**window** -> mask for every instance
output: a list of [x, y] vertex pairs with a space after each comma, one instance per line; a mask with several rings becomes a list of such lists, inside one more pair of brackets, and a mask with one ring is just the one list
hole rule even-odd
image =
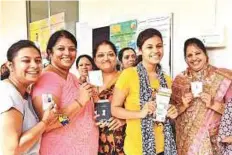
[[40, 48], [42, 55], [43, 58], [46, 58], [46, 54], [45, 49], [46, 51], [47, 42], [51, 34], [56, 31], [60, 29], [65, 29], [69, 31], [74, 35], [76, 34], [76, 24], [79, 20], [79, 1], [35, 1], [29, 0], [31, 1], [27, 1], [27, 8], [28, 30], [28, 38], [33, 41], [34, 41], [36, 45]]

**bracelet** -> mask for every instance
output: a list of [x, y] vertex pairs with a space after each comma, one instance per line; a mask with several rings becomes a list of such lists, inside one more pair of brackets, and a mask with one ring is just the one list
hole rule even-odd
[[74, 99], [81, 108], [84, 106], [76, 99]]
[[68, 117], [68, 116], [61, 114], [60, 114], [58, 118], [58, 120], [62, 125], [63, 126], [67, 125], [67, 123], [68, 125], [70, 121]]

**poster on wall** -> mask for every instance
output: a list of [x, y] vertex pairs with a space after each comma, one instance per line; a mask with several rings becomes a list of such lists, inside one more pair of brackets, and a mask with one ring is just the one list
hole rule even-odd
[[[88, 24], [88, 33], [84, 30], [87, 28], [81, 27], [83, 28], [78, 28], [80, 32], [86, 32], [84, 33], [80, 33], [76, 35], [79, 38], [81, 38], [82, 42], [87, 42], [88, 40], [88, 44], [84, 44], [88, 49], [88, 50], [81, 51], [87, 53], [92, 56], [92, 52], [96, 45], [100, 42], [104, 40], [109, 40], [115, 44], [118, 52], [121, 48], [127, 47], [131, 47], [135, 49], [138, 53], [138, 50], [136, 46], [136, 42], [138, 34], [142, 31], [148, 28], [154, 28], [160, 31], [163, 37], [164, 55], [161, 62], [161, 65], [165, 73], [171, 76], [172, 76], [172, 51], [173, 33], [172, 29], [173, 19], [173, 14], [166, 14], [164, 15], [160, 15], [154, 16], [150, 18], [139, 18], [135, 20], [121, 21], [123, 22], [115, 23], [111, 23], [108, 25], [102, 27], [92, 28], [90, 24], [89, 26]], [[89, 49], [90, 46], [93, 49]], [[91, 30], [92, 29], [92, 32], [90, 32]]]
[[56, 14], [51, 16], [50, 19], [48, 18], [37, 21], [30, 23], [29, 28], [29, 36], [30, 40], [34, 42], [36, 45], [41, 51], [42, 56], [43, 60], [43, 64], [47, 63], [46, 58], [47, 57], [46, 50], [48, 40], [51, 34], [58, 30], [63, 29], [65, 29], [65, 19], [64, 21], [65, 15], [63, 11], [62, 13]]
[[110, 41], [114, 43], [118, 51], [123, 48], [126, 47], [130, 47], [135, 49], [136, 47], [136, 40], [135, 36], [137, 28], [137, 20], [131, 20], [129, 21], [123, 22], [110, 25]]

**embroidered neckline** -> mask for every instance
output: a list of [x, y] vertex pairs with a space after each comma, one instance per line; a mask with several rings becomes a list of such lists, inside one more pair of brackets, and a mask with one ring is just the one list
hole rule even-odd
[[210, 65], [207, 65], [204, 67], [205, 68], [197, 72], [194, 72], [191, 68], [187, 68], [187, 76], [191, 82], [198, 81], [204, 82], [208, 76], [211, 68]]

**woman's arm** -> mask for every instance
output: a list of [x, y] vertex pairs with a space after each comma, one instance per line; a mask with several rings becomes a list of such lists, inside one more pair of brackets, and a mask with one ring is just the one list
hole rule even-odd
[[154, 103], [150, 102], [146, 103], [142, 110], [134, 111], [126, 110], [123, 106], [124, 103], [128, 93], [126, 91], [120, 90], [117, 88], [115, 88], [114, 91], [113, 96], [111, 109], [112, 115], [118, 118], [123, 119], [138, 119], [146, 117], [146, 116], [149, 112], [150, 114], [153, 113], [154, 109]]
[[3, 154], [10, 155], [22, 154], [24, 152], [31, 148], [40, 138], [43, 132], [45, 131], [46, 127], [46, 122], [42, 121], [38, 123], [32, 128], [22, 133], [23, 115], [17, 110], [15, 108], [11, 108], [11, 109], [1, 114], [2, 129], [3, 133], [1, 138], [4, 145], [3, 150]]
[[215, 111], [220, 114], [224, 114], [223, 113], [225, 109], [225, 103], [217, 101], [214, 101], [213, 104], [208, 107], [209, 108]]
[[224, 114], [223, 113], [225, 109], [225, 103], [214, 100], [210, 94], [206, 93], [205, 94], [204, 92], [200, 94], [200, 97], [202, 100], [206, 105], [206, 107], [210, 109], [215, 111], [216, 112], [220, 114]]
[[[58, 108], [57, 110], [59, 114], [63, 114], [67, 116], [70, 120], [71, 122], [76, 113], [80, 111], [83, 108], [79, 105], [81, 104], [76, 102], [78, 101], [73, 101], [70, 105], [64, 108], [60, 109]], [[33, 100], [33, 105], [35, 110], [37, 114], [40, 119], [41, 120], [44, 114], [44, 113], [42, 105], [42, 97], [38, 96], [36, 96]], [[53, 124], [49, 126], [46, 128], [46, 132], [48, 132], [52, 130], [53, 129], [55, 129], [63, 126], [58, 120], [57, 118], [57, 121]], [[56, 105], [57, 104], [60, 102], [58, 98], [57, 97], [53, 95], [53, 99]]]
[[181, 103], [177, 103], [173, 100], [171, 100], [171, 104], [172, 104], [176, 107], [178, 114], [178, 116], [182, 114], [184, 112], [189, 108], [193, 99], [193, 97], [192, 93], [185, 93], [181, 98], [182, 103], [181, 101]]
[[[69, 117], [70, 123], [76, 115], [76, 113], [77, 115], [88, 102], [89, 104], [90, 98], [92, 95], [92, 86], [86, 83], [83, 83], [79, 88], [79, 93], [77, 98], [72, 102], [65, 107], [63, 108], [58, 108], [57, 110], [59, 114], [63, 114]], [[40, 119], [42, 118], [44, 111], [43, 112], [42, 102], [42, 98], [41, 96], [37, 96], [33, 98], [33, 105]], [[47, 127], [46, 132], [48, 132], [52, 130], [63, 126], [58, 120], [52, 125], [48, 126], [48, 129]], [[57, 96], [53, 95], [52, 94], [54, 102], [56, 105], [60, 105], [60, 100]]]
[[183, 105], [177, 105], [176, 107], [178, 112], [178, 116], [182, 114], [184, 112], [186, 111], [184, 110], [188, 109]]

